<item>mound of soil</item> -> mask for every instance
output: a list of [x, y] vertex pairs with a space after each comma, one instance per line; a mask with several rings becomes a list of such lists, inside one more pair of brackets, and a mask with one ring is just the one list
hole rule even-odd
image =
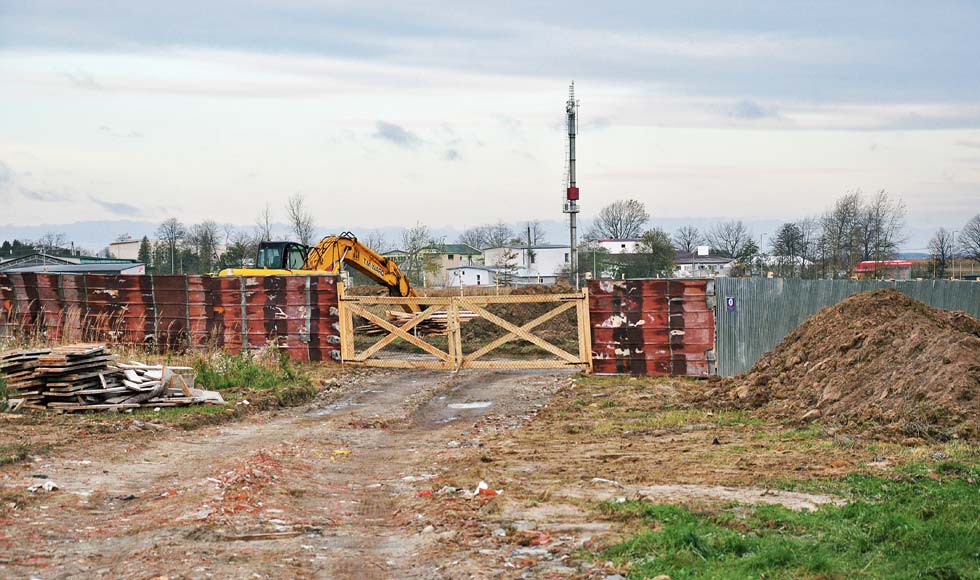
[[939, 310], [917, 301], [894, 289], [884, 289], [855, 295], [811, 317], [762, 358], [749, 371], [726, 381], [724, 386], [738, 406], [765, 407], [781, 416], [859, 426], [903, 435], [944, 439], [956, 436], [977, 439], [980, 416], [980, 321], [964, 313]]

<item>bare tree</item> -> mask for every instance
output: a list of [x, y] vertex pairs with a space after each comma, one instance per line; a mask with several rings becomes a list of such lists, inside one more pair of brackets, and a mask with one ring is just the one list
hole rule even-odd
[[495, 224], [486, 224], [468, 228], [461, 233], [457, 240], [458, 243], [463, 243], [480, 250], [490, 248], [503, 246], [511, 242], [515, 237], [512, 229], [506, 224], [499, 222]]
[[904, 203], [900, 200], [892, 199], [883, 189], [874, 194], [862, 208], [861, 214], [860, 231], [862, 246], [862, 259], [867, 260], [880, 261], [893, 258], [897, 252], [899, 244], [903, 242], [902, 232], [904, 228], [905, 208]]
[[287, 212], [287, 218], [293, 233], [299, 243], [309, 246], [313, 243], [314, 233], [315, 228], [314, 223], [314, 218], [306, 206], [305, 198], [302, 193], [296, 193], [288, 199], [286, 208]]
[[63, 233], [49, 231], [40, 237], [34, 244], [39, 252], [43, 253], [64, 248], [69, 242], [67, 236]]
[[416, 225], [403, 231], [401, 239], [401, 249], [405, 254], [404, 266], [405, 272], [415, 285], [424, 285], [424, 274], [427, 265], [425, 249], [434, 243], [430, 230], [427, 226], [417, 223]]
[[730, 221], [718, 223], [710, 229], [706, 236], [709, 244], [719, 255], [735, 259], [744, 262], [752, 258], [760, 250], [753, 240], [750, 231], [741, 220], [730, 220]]
[[970, 259], [974, 261], [980, 262], [980, 214], [977, 214], [967, 222], [959, 236], [959, 246], [960, 252], [963, 258]]
[[211, 272], [218, 259], [218, 241], [220, 233], [219, 227], [213, 220], [206, 220], [200, 224], [196, 224], [191, 227], [186, 239], [188, 248], [197, 260], [197, 268], [201, 273]]
[[662, 277], [669, 276], [673, 268], [675, 256], [675, 249], [669, 234], [660, 228], [652, 228], [641, 235], [639, 242], [636, 246], [634, 255], [636, 259], [634, 264], [639, 270], [635, 272], [627, 272], [627, 276], [638, 276], [647, 277], [651, 276]]
[[683, 252], [692, 253], [696, 251], [697, 246], [703, 245], [706, 240], [701, 231], [696, 226], [683, 226], [676, 231], [673, 237], [673, 242], [676, 247]]
[[650, 216], [642, 202], [634, 199], [616, 201], [602, 208], [592, 225], [587, 235], [589, 239], [620, 239], [639, 238], [645, 225], [649, 221]]
[[185, 238], [187, 233], [185, 226], [175, 218], [171, 217], [161, 223], [156, 232], [157, 238], [164, 244], [169, 255], [164, 254], [163, 256], [170, 266], [171, 274], [176, 272], [176, 257], [179, 242]]
[[266, 203], [263, 209], [259, 213], [256, 220], [256, 224], [255, 228], [256, 232], [255, 236], [259, 242], [271, 241], [273, 239], [272, 222], [272, 211], [269, 203]]
[[813, 265], [819, 249], [820, 226], [819, 221], [816, 217], [810, 216], [797, 221], [796, 223], [801, 235], [800, 270], [801, 277], [806, 277], [811, 276], [814, 270]]
[[390, 245], [385, 235], [382, 231], [373, 231], [366, 235], [363, 241], [363, 243], [369, 248], [377, 253], [382, 254], [390, 250]]
[[830, 273], [832, 277], [836, 278], [842, 275], [846, 276], [860, 257], [862, 200], [860, 191], [848, 193], [837, 199], [833, 207], [820, 218], [822, 231], [821, 240], [821, 251], [825, 268], [830, 268]]
[[934, 278], [945, 278], [948, 263], [955, 255], [954, 241], [952, 234], [945, 229], [940, 227], [930, 241], [929, 246], [930, 253], [933, 259], [933, 270]]
[[780, 277], [795, 277], [801, 269], [802, 263], [802, 256], [805, 252], [803, 234], [799, 224], [795, 222], [788, 222], [781, 225], [777, 230], [772, 241], [771, 251], [776, 263], [776, 270]]

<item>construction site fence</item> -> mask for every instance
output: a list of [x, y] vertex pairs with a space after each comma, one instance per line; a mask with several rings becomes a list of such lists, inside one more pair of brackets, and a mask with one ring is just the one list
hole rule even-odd
[[717, 334], [717, 375], [731, 376], [750, 369], [763, 354], [774, 348], [791, 332], [811, 316], [823, 308], [836, 304], [853, 294], [883, 288], [896, 288], [910, 297], [937, 308], [962, 311], [980, 318], [980, 283], [971, 281], [934, 280], [928, 281], [820, 280], [750, 278], [719, 278], [714, 281], [716, 294], [715, 315]]
[[337, 280], [335, 276], [291, 276], [223, 277], [183, 275], [156, 275], [152, 276], [26, 273], [0, 273], [0, 340], [9, 343], [19, 338], [52, 344], [91, 341], [136, 345], [163, 350], [175, 350], [219, 348], [234, 353], [244, 350], [272, 347], [299, 361], [340, 360]]
[[589, 285], [593, 364], [593, 372], [604, 374], [628, 374], [650, 376], [704, 377], [712, 373], [714, 365], [714, 284], [713, 280], [631, 279], [627, 280], [593, 280]]

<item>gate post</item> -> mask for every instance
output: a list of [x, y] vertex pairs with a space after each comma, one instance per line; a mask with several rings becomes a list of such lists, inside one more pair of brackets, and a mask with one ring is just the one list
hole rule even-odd
[[454, 372], [458, 372], [461, 368], [463, 355], [461, 341], [461, 331], [459, 317], [459, 302], [457, 297], [451, 297], [447, 313], [448, 337], [448, 343], [447, 347], [452, 363]]
[[341, 362], [345, 363], [352, 360], [354, 348], [353, 317], [351, 312], [346, 302], [345, 288], [343, 282], [338, 280], [337, 284], [339, 328], [340, 332]]
[[591, 335], [591, 328], [589, 304], [589, 292], [587, 286], [582, 289], [582, 296], [577, 306], [577, 316], [579, 339], [579, 352], [580, 360], [587, 364], [586, 370], [590, 375], [593, 370]]

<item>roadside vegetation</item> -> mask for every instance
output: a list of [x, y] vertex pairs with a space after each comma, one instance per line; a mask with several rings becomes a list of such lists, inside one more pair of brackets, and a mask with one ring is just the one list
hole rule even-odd
[[629, 578], [643, 578], [666, 574], [673, 579], [790, 578], [923, 578], [950, 579], [980, 577], [980, 466], [948, 461], [932, 465], [910, 464], [888, 477], [854, 473], [836, 481], [837, 492], [849, 502], [844, 506], [823, 506], [817, 510], [796, 512], [777, 505], [751, 508], [736, 506], [716, 511], [699, 511], [638, 501], [602, 504], [602, 511], [625, 522], [632, 531], [625, 540], [605, 549], [599, 556], [627, 569]]

